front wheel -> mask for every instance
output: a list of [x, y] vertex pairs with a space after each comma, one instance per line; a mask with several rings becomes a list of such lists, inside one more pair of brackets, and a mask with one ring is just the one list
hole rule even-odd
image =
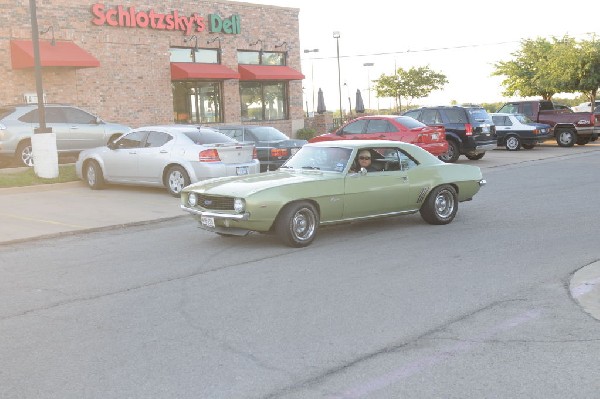
[[515, 151], [519, 150], [521, 146], [521, 142], [518, 136], [512, 136], [512, 135], [506, 138], [505, 147], [508, 151]]
[[166, 185], [168, 191], [172, 196], [179, 197], [183, 188], [190, 184], [190, 179], [187, 173], [183, 167], [179, 166], [173, 166], [168, 169], [166, 180]]
[[275, 230], [277, 234], [284, 244], [293, 247], [305, 247], [312, 243], [317, 233], [319, 222], [319, 216], [314, 206], [308, 202], [300, 202], [289, 204], [283, 208], [276, 221]]
[[459, 146], [454, 140], [447, 140], [448, 142], [448, 151], [444, 154], [438, 156], [439, 159], [447, 163], [455, 163], [458, 159], [460, 155], [460, 151]]
[[557, 144], [561, 147], [573, 147], [577, 140], [577, 136], [576, 132], [572, 129], [560, 129], [556, 134], [556, 138]]
[[442, 225], [450, 223], [454, 218], [458, 209], [458, 200], [456, 191], [451, 185], [443, 185], [435, 188], [431, 191], [420, 210], [421, 217], [429, 224], [438, 225]]
[[104, 188], [104, 182], [103, 173], [101, 168], [99, 164], [95, 161], [87, 161], [84, 166], [83, 175], [88, 186], [93, 190], [98, 190]]

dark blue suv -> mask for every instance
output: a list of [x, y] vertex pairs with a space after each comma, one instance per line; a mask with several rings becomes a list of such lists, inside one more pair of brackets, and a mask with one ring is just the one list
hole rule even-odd
[[440, 125], [445, 127], [449, 148], [447, 153], [438, 157], [445, 162], [452, 163], [457, 161], [460, 155], [464, 155], [471, 160], [477, 160], [482, 158], [486, 152], [497, 147], [497, 142], [495, 126], [490, 115], [483, 107], [474, 105], [464, 105], [462, 106], [446, 106], [424, 107], [407, 111], [403, 116], [408, 116], [428, 125]]

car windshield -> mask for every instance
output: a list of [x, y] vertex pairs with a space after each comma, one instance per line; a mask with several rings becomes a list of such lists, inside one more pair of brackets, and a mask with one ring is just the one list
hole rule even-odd
[[516, 116], [515, 114], [516, 119], [520, 122], [525, 124], [534, 123], [534, 121], [530, 119], [530, 118], [525, 115], [521, 114], [517, 114]]
[[280, 131], [272, 127], [255, 127], [250, 129], [249, 129], [254, 136], [260, 141], [268, 141], [287, 140], [290, 138]]
[[298, 152], [285, 162], [282, 168], [304, 169], [311, 170], [331, 171], [340, 173], [344, 171], [349, 161], [352, 150], [347, 148], [335, 147], [321, 147], [303, 146]]
[[203, 130], [199, 131], [188, 131], [184, 133], [190, 139], [196, 144], [202, 145], [205, 144], [226, 143], [237, 142], [237, 141], [220, 132], [209, 130]]

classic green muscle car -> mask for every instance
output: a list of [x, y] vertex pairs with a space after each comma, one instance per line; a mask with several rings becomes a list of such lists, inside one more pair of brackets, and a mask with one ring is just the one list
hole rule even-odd
[[[419, 212], [426, 222], [439, 225], [450, 223], [456, 215], [459, 202], [471, 200], [485, 183], [479, 166], [445, 163], [418, 146], [397, 141], [375, 140], [349, 140], [344, 142], [332, 141], [306, 144], [277, 171], [245, 176], [214, 178], [190, 185], [183, 189], [181, 196], [181, 209], [192, 214], [202, 228], [224, 236], [245, 235], [251, 232], [274, 233], [286, 244], [293, 247], [305, 247], [313, 241], [320, 225], [364, 220]], [[371, 166], [364, 167], [370, 159]]]

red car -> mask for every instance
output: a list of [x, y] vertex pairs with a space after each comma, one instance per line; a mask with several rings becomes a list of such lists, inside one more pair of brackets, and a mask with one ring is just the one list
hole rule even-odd
[[405, 116], [387, 115], [381, 115], [379, 116], [366, 116], [357, 118], [349, 122], [343, 126], [334, 133], [319, 135], [309, 140], [309, 142], [315, 142], [333, 140], [353, 140], [364, 139], [369, 140], [376, 139], [400, 141], [410, 143], [421, 147], [436, 156], [446, 153], [448, 149], [448, 142], [446, 141], [445, 128], [442, 126], [428, 126], [410, 117]]

